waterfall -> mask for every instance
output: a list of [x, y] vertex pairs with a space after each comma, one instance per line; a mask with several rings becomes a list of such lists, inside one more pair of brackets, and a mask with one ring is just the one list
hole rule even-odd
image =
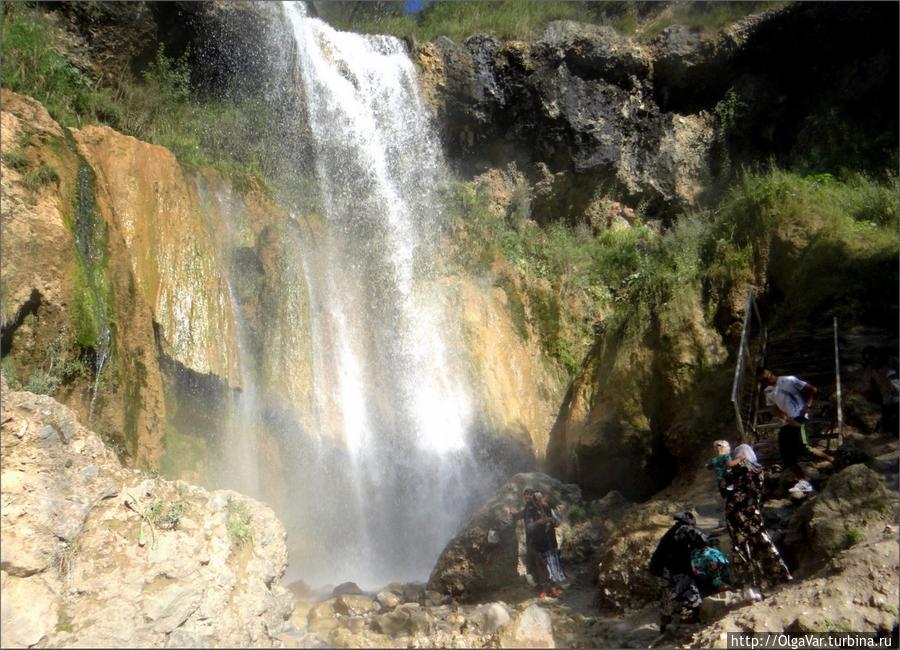
[[314, 405], [307, 443], [297, 439], [285, 467], [291, 496], [288, 523], [292, 533], [304, 537], [303, 550], [291, 558], [292, 571], [312, 584], [350, 580], [375, 587], [392, 580], [425, 580], [443, 546], [455, 533], [468, 509], [478, 478], [466, 441], [472, 415], [461, 361], [453, 355], [455, 331], [434, 269], [441, 224], [435, 189], [447, 178], [438, 141], [419, 96], [415, 69], [398, 38], [342, 33], [307, 15], [301, 3], [285, 3], [282, 9], [297, 48], [292, 51], [307, 110], [306, 117], [314, 146], [316, 176], [325, 223], [320, 237], [298, 243], [310, 316]]

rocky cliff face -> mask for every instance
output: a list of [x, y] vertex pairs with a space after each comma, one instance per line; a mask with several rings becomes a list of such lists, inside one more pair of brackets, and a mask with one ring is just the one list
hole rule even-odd
[[[215, 444], [224, 423], [225, 411], [206, 413], [208, 403], [227, 403], [230, 390], [241, 390], [249, 371], [271, 420], [296, 422], [295, 428], [308, 429], [314, 407], [309, 303], [299, 251], [315, 238], [319, 222], [313, 214], [297, 220], [261, 190], [239, 191], [212, 169], [187, 173], [168, 150], [123, 135], [107, 127], [88, 127], [70, 132], [59, 127], [35, 101], [4, 90], [4, 301], [3, 354], [15, 383], [60, 396], [137, 462], [157, 466], [164, 451], [164, 432], [174, 430], [183, 442], [185, 434]], [[462, 315], [471, 379], [479, 389], [479, 427], [493, 450], [510, 457], [521, 470], [543, 456], [552, 419], [563, 390], [563, 378], [539, 347], [518, 337], [505, 293], [487, 291], [467, 278], [448, 279]], [[176, 458], [179, 471], [204, 471], [187, 458]], [[9, 153], [22, 150], [25, 161], [11, 167]], [[51, 380], [49, 385], [36, 385], [38, 368]], [[39, 171], [49, 180], [36, 182]]]
[[10, 391], [3, 380], [2, 467], [2, 642], [4, 647], [59, 646], [110, 646], [181, 647], [273, 645], [291, 611], [290, 596], [278, 583], [286, 568], [285, 531], [268, 507], [229, 491], [210, 492], [181, 482], [173, 483], [124, 468], [97, 436], [80, 425], [72, 411], [46, 396]]
[[[548, 169], [555, 181], [548, 201], [537, 209], [537, 218], [579, 220], [595, 195], [610, 195], [657, 217], [672, 217], [682, 208], [697, 206], [709, 191], [728, 181], [737, 164], [774, 155], [780, 162], [825, 161], [826, 148], [814, 144], [815, 137], [827, 137], [835, 152], [843, 147], [841, 137], [825, 133], [842, 121], [848, 131], [873, 135], [853, 164], [878, 166], [884, 150], [878, 153], [879, 132], [897, 134], [896, 94], [884, 80], [896, 76], [896, 59], [890, 53], [897, 36], [884, 31], [898, 16], [893, 8], [869, 6], [835, 13], [824, 6], [797, 3], [745, 18], [713, 36], [703, 36], [685, 26], [673, 25], [649, 42], [635, 42], [606, 27], [566, 22], [551, 23], [541, 37], [533, 42], [503, 41], [488, 35], [475, 35], [458, 44], [444, 37], [415, 47], [423, 91], [443, 131], [446, 145], [462, 171], [477, 173], [515, 161], [534, 184]], [[893, 107], [877, 119], [864, 113], [863, 106]]]

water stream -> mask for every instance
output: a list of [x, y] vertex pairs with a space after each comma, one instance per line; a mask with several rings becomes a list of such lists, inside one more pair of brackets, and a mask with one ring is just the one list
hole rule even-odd
[[[316, 174], [326, 226], [314, 244], [297, 251], [302, 257], [310, 310], [315, 408], [314, 438], [322, 442], [317, 450], [304, 449], [295, 462], [305, 469], [316, 454], [316, 471], [298, 507], [325, 547], [298, 561], [300, 574], [310, 582], [349, 580], [377, 586], [391, 580], [424, 579], [466, 511], [474, 467], [466, 444], [471, 407], [457, 359], [451, 355], [447, 339], [453, 332], [433, 270], [439, 224], [435, 191], [446, 176], [438, 143], [418, 94], [415, 69], [398, 38], [340, 33], [321, 21], [307, 16], [302, 3], [285, 3], [283, 9], [296, 45], [295, 55], [316, 156]], [[337, 440], [338, 451], [322, 449]]]
[[[448, 178], [440, 146], [418, 92], [415, 69], [398, 38], [339, 32], [307, 14], [302, 2], [279, 5], [285, 31], [273, 40], [270, 55], [285, 59], [285, 84], [293, 84], [305, 108], [294, 117], [302, 128], [286, 129], [312, 141], [297, 142], [294, 149], [314, 152], [315, 161], [296, 175], [313, 168], [316, 196], [280, 229], [279, 266], [266, 272], [265, 285], [277, 287], [253, 319], [242, 318], [242, 304], [254, 304], [256, 292], [236, 268], [224, 262], [236, 324], [242, 390], [232, 392], [218, 432], [222, 452], [212, 468], [210, 481], [271, 503], [288, 529], [289, 580], [299, 578], [316, 587], [350, 580], [371, 589], [395, 580], [425, 581], [441, 551], [496, 480], [474, 460], [469, 440], [475, 415], [468, 389], [459, 318], [449, 313], [436, 265], [441, 253], [438, 189]], [[227, 237], [249, 247], [233, 197], [202, 190], [201, 201], [209, 210], [211, 232], [224, 226]]]

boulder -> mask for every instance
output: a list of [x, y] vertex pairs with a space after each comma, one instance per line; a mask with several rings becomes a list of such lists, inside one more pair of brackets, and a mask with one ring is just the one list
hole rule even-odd
[[395, 593], [386, 589], [377, 594], [376, 599], [381, 606], [386, 609], [393, 609], [401, 603], [400, 597]]
[[500, 628], [510, 622], [511, 618], [509, 609], [504, 603], [498, 602], [484, 604], [478, 607], [470, 617], [470, 620], [477, 625], [488, 634], [492, 634]]
[[336, 598], [332, 598], [318, 603], [309, 609], [307, 617], [310, 622], [321, 619], [325, 619], [334, 618], [336, 611], [335, 607], [337, 600]]
[[380, 606], [376, 600], [364, 595], [343, 595], [338, 596], [334, 604], [334, 611], [340, 614], [348, 616], [362, 616], [379, 610]]
[[404, 603], [416, 603], [420, 604], [424, 597], [425, 591], [425, 586], [421, 583], [406, 583], [401, 586], [400, 591], [401, 598]]
[[333, 589], [332, 594], [334, 597], [345, 595], [360, 595], [365, 594], [356, 583], [350, 582], [346, 582], [341, 584], [340, 584]]
[[[285, 530], [268, 507], [232, 491], [209, 491], [181, 482], [172, 482], [124, 468], [99, 437], [79, 425], [70, 410], [49, 397], [3, 389], [1, 409], [5, 418], [0, 433], [4, 506], [0, 515], [0, 547], [2, 551], [2, 646], [168, 647], [275, 646], [292, 609], [291, 594], [279, 584], [286, 567]], [[244, 541], [233, 538], [228, 529], [232, 504], [239, 503], [249, 518], [252, 536]]]
[[826, 565], [833, 556], [857, 542], [868, 525], [878, 523], [893, 515], [897, 499], [885, 486], [881, 477], [863, 464], [854, 464], [844, 469], [830, 478], [820, 493], [810, 498], [799, 508], [791, 522], [785, 540], [789, 558], [799, 569], [799, 573], [807, 575]]
[[536, 604], [532, 604], [523, 611], [516, 614], [512, 621], [500, 630], [499, 635], [500, 648], [556, 648], [553, 632], [552, 620], [548, 612]]
[[522, 492], [526, 486], [544, 492], [553, 506], [576, 504], [582, 500], [578, 486], [563, 483], [549, 476], [539, 473], [523, 473], [516, 475], [468, 520], [459, 534], [451, 540], [439, 557], [428, 581], [428, 589], [451, 595], [462, 600], [472, 600], [492, 591], [520, 582], [519, 565], [519, 542], [516, 529], [523, 509]]
[[389, 636], [427, 634], [431, 632], [433, 627], [433, 620], [426, 610], [415, 604], [408, 603], [398, 607], [392, 611], [378, 616], [372, 621], [372, 627], [376, 631]]

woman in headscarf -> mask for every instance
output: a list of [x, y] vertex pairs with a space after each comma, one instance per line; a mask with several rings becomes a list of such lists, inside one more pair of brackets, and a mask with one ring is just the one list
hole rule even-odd
[[[755, 453], [749, 445], [741, 444], [732, 455], [728, 441], [721, 440], [714, 443], [717, 455], [711, 463], [719, 478], [720, 491], [725, 499], [726, 526], [732, 541], [734, 571], [749, 590], [748, 596], [758, 600], [761, 596], [751, 588], [760, 589], [793, 579], [767, 531], [762, 514], [762, 501], [764, 474]], [[726, 454], [730, 457], [722, 459]]]
[[549, 590], [542, 589], [540, 593], [541, 597], [546, 597], [548, 591], [551, 596], [555, 598], [560, 594], [559, 584], [566, 580], [566, 576], [562, 568], [556, 535], [556, 527], [561, 523], [556, 513], [550, 506], [545, 496], [540, 492], [535, 491], [533, 495], [535, 507], [526, 511], [526, 529], [531, 539], [535, 552], [540, 559], [542, 584], [546, 582], [549, 586]]
[[650, 572], [660, 579], [660, 631], [663, 632], [676, 617], [679, 622], [689, 623], [696, 622], [702, 599], [692, 564], [692, 555], [694, 551], [710, 545], [710, 538], [694, 526], [696, 522], [692, 512], [684, 511], [674, 515], [675, 523], [662, 537], [650, 560]]

